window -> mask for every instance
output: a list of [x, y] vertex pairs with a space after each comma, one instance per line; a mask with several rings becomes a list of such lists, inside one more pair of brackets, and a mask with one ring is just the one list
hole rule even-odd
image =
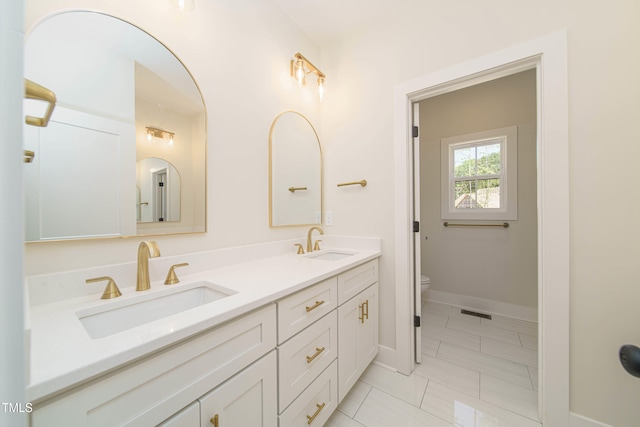
[[441, 168], [442, 172], [441, 207], [442, 219], [517, 220], [517, 126], [441, 139]]

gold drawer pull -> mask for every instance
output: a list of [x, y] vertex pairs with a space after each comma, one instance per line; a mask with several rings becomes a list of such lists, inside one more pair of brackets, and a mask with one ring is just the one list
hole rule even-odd
[[214, 427], [219, 427], [219, 416], [220, 415], [216, 414], [210, 419], [211, 425], [212, 423]]
[[312, 424], [315, 419], [323, 409], [326, 405], [326, 403], [321, 403], [323, 404], [316, 404], [317, 409], [313, 415], [311, 416], [307, 415], [307, 419], [308, 419], [307, 423], [308, 425]]
[[307, 363], [309, 364], [325, 350], [325, 347], [320, 347], [322, 348], [316, 348], [316, 352], [314, 355], [310, 356], [306, 356]]
[[325, 301], [323, 300], [319, 301], [316, 301], [314, 305], [310, 307], [308, 306], [306, 306], [306, 311], [309, 312], [313, 310], [323, 304], [324, 304]]
[[361, 312], [360, 316], [358, 317], [362, 324], [364, 324], [365, 319], [368, 319], [369, 310], [368, 301], [367, 299], [363, 304], [358, 306]]

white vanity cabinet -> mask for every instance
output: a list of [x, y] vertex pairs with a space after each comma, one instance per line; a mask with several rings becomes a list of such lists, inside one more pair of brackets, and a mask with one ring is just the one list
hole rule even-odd
[[272, 392], [277, 389], [277, 380], [274, 368], [276, 361], [275, 350], [266, 356], [248, 367], [165, 421], [157, 427], [203, 427], [240, 426], [277, 427], [277, 420], [276, 395]]
[[378, 353], [378, 262], [374, 260], [341, 274], [338, 278], [339, 298], [343, 297], [337, 310], [338, 314], [338, 381], [339, 401], [340, 403]]
[[199, 399], [201, 417], [199, 427], [240, 427], [244, 426], [267, 427], [277, 427], [277, 412], [276, 397], [277, 383], [275, 367], [276, 359], [275, 350], [266, 356], [212, 391]]
[[200, 405], [198, 401], [196, 401], [172, 416], [168, 419], [157, 426], [159, 427], [191, 427], [200, 426]]
[[378, 260], [373, 258], [342, 272], [325, 274], [320, 281], [294, 292], [282, 292], [279, 299], [272, 298], [262, 307], [205, 330], [165, 348], [139, 357], [122, 367], [110, 370], [47, 398], [35, 402], [31, 418], [31, 427], [63, 426], [68, 427], [160, 426], [167, 427], [302, 427], [323, 426], [378, 352]]
[[[49, 426], [82, 427], [90, 425], [98, 427], [131, 426], [149, 427], [166, 421], [167, 425], [190, 426], [185, 420], [193, 419], [193, 404], [201, 398], [200, 407], [210, 413], [209, 403], [213, 402], [211, 418], [218, 411], [220, 417], [225, 416], [233, 417], [237, 410], [225, 400], [216, 400], [220, 390], [242, 397], [243, 411], [271, 415], [267, 423], [237, 424], [276, 427], [277, 411], [275, 395], [276, 385], [276, 360], [273, 351], [276, 345], [276, 311], [274, 303], [266, 307], [250, 313], [223, 325], [206, 331], [178, 344], [126, 366], [89, 383], [34, 406], [31, 421], [33, 427]], [[201, 415], [199, 425], [211, 425], [205, 416]], [[244, 390], [251, 396], [243, 396]], [[212, 396], [206, 394], [213, 389]], [[184, 407], [187, 414], [182, 413]], [[261, 357], [270, 352], [269, 356]]]
[[278, 357], [279, 375], [278, 402], [280, 427], [317, 425], [322, 426], [327, 420], [378, 352], [378, 259], [365, 263], [278, 301]]

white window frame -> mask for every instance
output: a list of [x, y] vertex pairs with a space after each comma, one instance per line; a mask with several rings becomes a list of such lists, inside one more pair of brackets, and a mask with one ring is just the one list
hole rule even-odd
[[[517, 209], [518, 205], [517, 196], [518, 183], [517, 166], [517, 126], [506, 127], [468, 134], [455, 136], [441, 139], [441, 219], [446, 220], [517, 220]], [[455, 190], [454, 159], [453, 152], [455, 148], [485, 145], [490, 141], [496, 141], [501, 143], [500, 190], [500, 208], [480, 208], [456, 209], [454, 205], [455, 201]]]

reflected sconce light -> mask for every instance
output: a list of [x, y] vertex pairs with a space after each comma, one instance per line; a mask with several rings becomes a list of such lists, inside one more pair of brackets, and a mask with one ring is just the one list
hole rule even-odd
[[311, 74], [315, 74], [317, 77], [318, 90], [321, 103], [323, 101], [325, 90], [325, 80], [326, 76], [316, 67], [300, 53], [296, 53], [290, 63], [290, 75], [297, 81], [299, 88], [306, 84], [306, 75]]
[[190, 12], [194, 10], [195, 8], [195, 0], [169, 0], [169, 1], [171, 8], [177, 10], [181, 12]]
[[152, 127], [146, 127], [147, 135], [147, 139], [150, 143], [153, 138], [165, 139], [169, 140], [168, 144], [173, 147], [174, 141], [175, 133], [160, 129]]

